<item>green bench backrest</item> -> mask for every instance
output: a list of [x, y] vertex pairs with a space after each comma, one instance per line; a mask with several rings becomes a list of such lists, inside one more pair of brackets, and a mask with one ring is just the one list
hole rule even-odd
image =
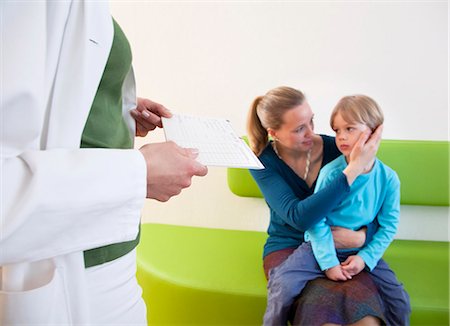
[[[383, 140], [381, 144], [377, 155], [379, 159], [396, 171], [399, 176], [401, 183], [401, 203], [407, 205], [449, 206], [449, 149], [450, 143], [446, 141], [426, 141], [404, 140]], [[261, 192], [247, 169], [228, 168], [227, 175], [229, 188], [235, 195], [246, 197], [263, 197]]]

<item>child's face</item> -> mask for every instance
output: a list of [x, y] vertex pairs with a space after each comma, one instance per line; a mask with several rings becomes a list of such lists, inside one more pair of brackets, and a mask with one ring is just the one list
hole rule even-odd
[[333, 129], [336, 133], [336, 144], [341, 153], [348, 158], [354, 146], [362, 133], [370, 129], [367, 125], [357, 122], [349, 122], [345, 121], [339, 112], [335, 117], [333, 123]]

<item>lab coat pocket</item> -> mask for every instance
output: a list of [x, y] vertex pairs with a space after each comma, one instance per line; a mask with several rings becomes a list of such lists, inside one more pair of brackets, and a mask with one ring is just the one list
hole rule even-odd
[[21, 324], [25, 325], [34, 324], [40, 324], [45, 325], [59, 323], [69, 323], [69, 318], [62, 274], [58, 268], [55, 268], [49, 282], [41, 286], [24, 291], [0, 291], [0, 325], [16, 325]]

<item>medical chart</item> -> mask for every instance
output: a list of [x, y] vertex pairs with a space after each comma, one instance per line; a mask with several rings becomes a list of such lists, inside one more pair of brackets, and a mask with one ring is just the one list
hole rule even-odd
[[234, 131], [229, 120], [218, 118], [209, 118], [178, 114], [173, 114], [171, 118], [163, 118], [162, 121], [166, 140], [173, 141], [181, 147], [190, 148], [197, 148], [199, 151], [198, 161], [203, 164], [209, 166], [216, 166], [240, 168], [261, 169], [265, 168], [243, 139], [239, 138]]

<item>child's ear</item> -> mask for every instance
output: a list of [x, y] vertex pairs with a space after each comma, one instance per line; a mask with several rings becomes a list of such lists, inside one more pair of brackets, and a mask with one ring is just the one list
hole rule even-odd
[[276, 133], [273, 129], [269, 128], [268, 127], [267, 131], [270, 138], [275, 139], [276, 139]]

